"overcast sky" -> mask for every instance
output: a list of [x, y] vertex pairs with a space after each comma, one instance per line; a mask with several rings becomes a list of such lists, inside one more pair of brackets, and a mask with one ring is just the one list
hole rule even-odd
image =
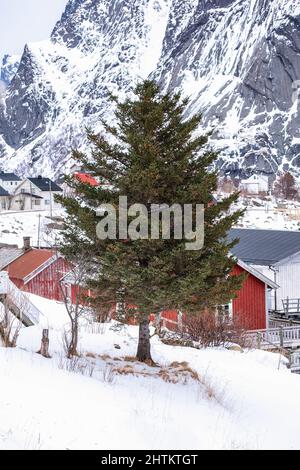
[[16, 54], [21, 54], [25, 44], [28, 42], [43, 40], [48, 38], [56, 22], [60, 17], [68, 0], [0, 0], [0, 59], [5, 53]]

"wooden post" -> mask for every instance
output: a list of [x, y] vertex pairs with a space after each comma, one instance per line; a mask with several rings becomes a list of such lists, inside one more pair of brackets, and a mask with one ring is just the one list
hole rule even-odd
[[183, 330], [183, 315], [181, 311], [178, 311], [178, 327], [180, 332], [184, 331]]
[[47, 358], [51, 358], [51, 356], [49, 354], [49, 330], [47, 329], [43, 329], [42, 335], [41, 346], [40, 351], [39, 349], [38, 354], [40, 354], [44, 357]]
[[257, 333], [257, 343], [258, 349], [261, 349], [261, 334], [259, 333]]
[[284, 327], [280, 326], [279, 334], [280, 338], [280, 346], [283, 347], [284, 345], [284, 339], [283, 328]]

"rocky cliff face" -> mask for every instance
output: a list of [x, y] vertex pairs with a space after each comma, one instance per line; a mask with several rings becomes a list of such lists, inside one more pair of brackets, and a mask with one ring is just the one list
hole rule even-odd
[[18, 56], [13, 55], [13, 56], [7, 54], [3, 57], [2, 61], [2, 65], [0, 68], [0, 79], [7, 87], [11, 82], [13, 77], [16, 73], [20, 62], [20, 57]]
[[70, 0], [62, 17], [55, 27], [50, 41], [26, 45], [18, 70], [14, 73], [0, 106], [0, 153], [3, 167], [25, 172], [55, 174], [66, 171], [72, 146], [85, 146], [84, 130], [86, 125], [99, 129], [99, 117], [103, 115], [109, 118], [113, 111], [107, 95], [111, 91], [123, 97], [139, 79], [153, 75], [165, 89], [180, 89], [192, 98], [188, 114], [203, 110], [203, 127], [213, 129], [213, 145], [221, 151], [218, 163], [223, 172], [245, 175], [254, 172], [272, 174], [290, 167], [295, 174], [300, 174], [300, 134], [299, 101], [297, 97], [297, 81], [300, 77], [300, 5], [296, 0], [123, 0]]

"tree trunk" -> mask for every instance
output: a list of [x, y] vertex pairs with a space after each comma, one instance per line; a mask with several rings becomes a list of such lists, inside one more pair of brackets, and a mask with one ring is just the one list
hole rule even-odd
[[41, 347], [38, 353], [39, 354], [46, 358], [50, 358], [51, 357], [49, 354], [49, 330], [47, 329], [43, 329], [41, 344]]
[[73, 319], [71, 322], [71, 338], [68, 349], [68, 358], [72, 358], [74, 356], [79, 356], [77, 349], [78, 343], [78, 323], [77, 319]]
[[150, 350], [151, 346], [150, 345], [150, 336], [149, 323], [149, 319], [148, 318], [142, 320], [139, 325], [139, 340], [137, 354], [137, 360], [141, 362], [148, 362], [153, 363]]

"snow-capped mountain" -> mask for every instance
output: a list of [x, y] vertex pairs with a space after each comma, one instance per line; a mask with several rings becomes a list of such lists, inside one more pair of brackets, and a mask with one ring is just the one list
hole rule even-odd
[[5, 85], [9, 85], [11, 83], [12, 79], [16, 73], [17, 72], [20, 61], [20, 57], [16, 55], [10, 55], [6, 54], [3, 58], [2, 61], [2, 65], [0, 69], [0, 79]]
[[189, 113], [202, 110], [204, 127], [213, 129], [213, 143], [221, 150], [219, 164], [223, 171], [246, 174], [255, 171], [273, 174], [282, 169], [292, 168], [295, 173], [300, 175], [300, 107], [297, 98], [300, 76], [300, 5], [298, 0], [70, 0], [61, 19], [56, 25], [49, 40], [26, 45], [19, 66], [8, 87], [0, 106], [0, 153], [3, 167], [25, 172], [59, 175], [68, 167], [71, 147], [85, 145], [85, 125], [98, 130], [100, 116], [112, 117], [112, 111], [108, 96], [111, 91], [123, 97], [139, 79], [153, 75], [165, 89], [180, 89], [192, 98]]

